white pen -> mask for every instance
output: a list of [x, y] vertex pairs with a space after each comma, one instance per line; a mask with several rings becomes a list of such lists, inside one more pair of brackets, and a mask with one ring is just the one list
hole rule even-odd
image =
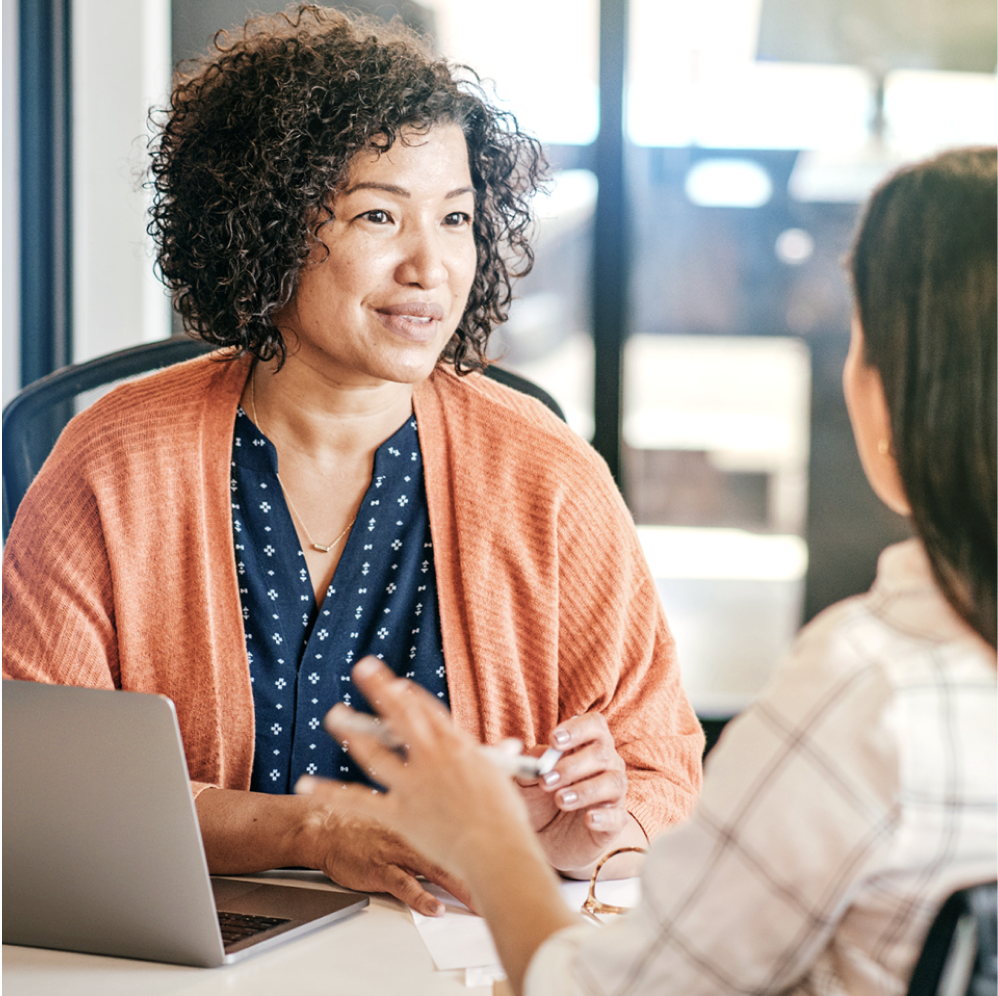
[[[509, 753], [500, 746], [480, 745], [479, 751], [512, 776], [533, 779], [539, 778], [551, 771], [563, 753], [555, 748], [549, 748], [539, 757], [516, 753]], [[353, 711], [339, 710], [336, 717], [336, 731], [332, 730], [327, 721], [323, 726], [338, 740], [348, 733], [357, 733], [375, 736], [382, 745], [394, 750], [402, 750], [406, 746], [392, 728], [377, 717]]]

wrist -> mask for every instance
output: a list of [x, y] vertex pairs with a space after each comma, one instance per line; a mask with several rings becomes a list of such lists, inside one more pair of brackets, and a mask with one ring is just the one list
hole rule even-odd
[[298, 818], [287, 828], [284, 844], [288, 854], [290, 866], [306, 867], [319, 870], [325, 870], [331, 841], [336, 839], [338, 827], [342, 816], [330, 808], [319, 804], [311, 797], [297, 797], [302, 804]]

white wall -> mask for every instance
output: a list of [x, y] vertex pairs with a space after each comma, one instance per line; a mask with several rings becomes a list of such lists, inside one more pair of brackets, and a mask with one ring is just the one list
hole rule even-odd
[[149, 197], [140, 187], [147, 163], [148, 109], [165, 103], [169, 90], [171, 53], [170, 0], [72, 0], [73, 115], [73, 357], [75, 362], [171, 334], [169, 300], [163, 287], [154, 277], [151, 244], [145, 233]]
[[2, 49], [2, 72], [0, 76], [2, 128], [0, 136], [0, 159], [2, 163], [2, 178], [0, 182], [0, 228], [3, 232], [0, 247], [0, 317], [2, 327], [2, 405], [6, 404], [20, 388], [19, 326], [20, 322], [19, 295], [20, 269], [19, 265], [18, 182], [18, 0], [3, 0], [0, 26]]

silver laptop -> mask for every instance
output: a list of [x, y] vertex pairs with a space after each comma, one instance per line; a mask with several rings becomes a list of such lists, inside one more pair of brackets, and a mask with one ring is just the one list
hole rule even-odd
[[3, 680], [2, 686], [3, 898], [2, 942], [208, 967], [231, 963], [359, 911], [369, 903], [365, 896], [328, 890], [209, 877], [173, 702], [164, 696]]

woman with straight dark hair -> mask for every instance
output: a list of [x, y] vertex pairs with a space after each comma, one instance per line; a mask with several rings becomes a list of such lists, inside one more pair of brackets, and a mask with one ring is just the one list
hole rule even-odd
[[[703, 793], [690, 820], [653, 840], [642, 874], [642, 899], [634, 910], [595, 934], [566, 907], [532, 837], [521, 801], [498, 771], [451, 724], [440, 705], [369, 657], [356, 666], [355, 680], [408, 751], [404, 760], [370, 736], [351, 733], [350, 749], [388, 789], [376, 795], [306, 777], [297, 789], [349, 812], [378, 816], [468, 882], [475, 905], [487, 918], [515, 991], [545, 996], [577, 994], [903, 994], [933, 916], [951, 891], [996, 877], [998, 754], [995, 632], [996, 508], [996, 156], [994, 148], [952, 151], [899, 172], [875, 193], [862, 222], [851, 262], [857, 305], [843, 385], [863, 469], [879, 498], [910, 520], [918, 537], [884, 550], [872, 590], [829, 608], [802, 631], [790, 657], [755, 704], [729, 725], [709, 759]], [[340, 705], [325, 720], [333, 735], [345, 736], [352, 716]]]
[[879, 372], [891, 421], [892, 456], [900, 475], [913, 526], [924, 543], [937, 583], [956, 612], [994, 646], [996, 639], [996, 515], [995, 490], [996, 412], [994, 319], [996, 272], [994, 265], [995, 217], [988, 198], [988, 183], [994, 171], [994, 150], [981, 149], [941, 157], [929, 168], [903, 170], [870, 204], [850, 261], [865, 362]]

